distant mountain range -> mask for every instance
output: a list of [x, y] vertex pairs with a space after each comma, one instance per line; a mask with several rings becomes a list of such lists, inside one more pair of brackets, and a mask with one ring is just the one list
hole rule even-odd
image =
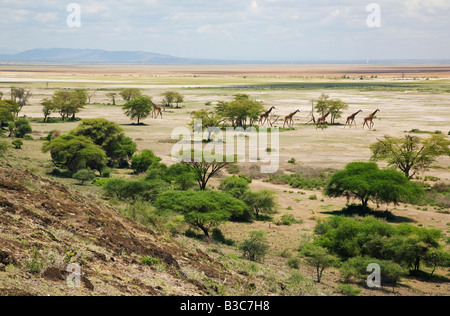
[[213, 63], [218, 62], [212, 60], [183, 58], [167, 55], [148, 52], [116, 51], [110, 51], [94, 49], [75, 49], [53, 48], [51, 49], [34, 49], [15, 54], [0, 54], [0, 61], [7, 62], [27, 62], [50, 63], [100, 63], [108, 64], [112, 63], [136, 64], [172, 64]]
[[[371, 60], [370, 62], [366, 60], [349, 60], [345, 61], [339, 60], [316, 60], [278, 61], [219, 60], [217, 59], [203, 59], [185, 58], [149, 52], [121, 51], [110, 51], [95, 49], [78, 49], [52, 48], [50, 49], [35, 49], [13, 54], [0, 54], [0, 62], [51, 63], [74, 63], [97, 64], [153, 64], [166, 65], [201, 64], [294, 64], [368, 64], [411, 63], [450, 63], [450, 60]], [[5, 49], [1, 49], [0, 51], [5, 51]]]

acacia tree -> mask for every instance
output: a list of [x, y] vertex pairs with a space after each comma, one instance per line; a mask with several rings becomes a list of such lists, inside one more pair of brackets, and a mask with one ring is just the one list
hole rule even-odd
[[10, 122], [14, 121], [16, 114], [14, 113], [18, 113], [20, 110], [17, 104], [14, 100], [0, 100], [0, 128], [1, 128], [6, 125], [7, 126]]
[[127, 88], [129, 89], [125, 89], [118, 94], [121, 96], [122, 96], [123, 100], [127, 101], [127, 102], [132, 100], [140, 96], [142, 96], [142, 92], [139, 89], [135, 88]]
[[63, 122], [67, 118], [71, 117], [74, 121], [76, 118], [76, 114], [78, 113], [86, 106], [88, 98], [87, 90], [82, 89], [78, 89], [73, 91], [61, 90], [55, 92], [51, 100], [51, 104], [48, 99], [46, 101], [44, 98], [44, 110], [48, 113], [50, 108], [52, 112], [55, 111], [59, 112]]
[[402, 201], [412, 201], [418, 198], [423, 194], [423, 190], [416, 184], [411, 182], [400, 172], [393, 170], [380, 170], [376, 163], [371, 163], [355, 162], [347, 165], [345, 170], [336, 172], [331, 178], [328, 183], [325, 190], [326, 195], [332, 197], [343, 197], [359, 199], [363, 207], [367, 210], [369, 201], [377, 203], [393, 203], [397, 204]]
[[216, 175], [222, 170], [230, 164], [227, 162], [225, 156], [223, 161], [214, 160], [212, 161], [208, 161], [203, 157], [202, 161], [195, 161], [195, 159], [188, 161], [183, 161], [183, 165], [184, 164], [189, 167], [191, 171], [195, 174], [196, 180], [199, 186], [200, 190], [206, 190], [209, 180]]
[[153, 109], [153, 105], [152, 98], [148, 96], [138, 96], [133, 99], [127, 102], [123, 107], [125, 114], [133, 120], [137, 120], [137, 125], [141, 124], [141, 120], [147, 118], [151, 113]]
[[125, 135], [124, 131], [117, 123], [109, 121], [105, 119], [84, 119], [78, 127], [70, 132], [72, 134], [76, 136], [84, 136], [92, 140], [94, 144], [100, 146], [105, 151], [109, 161], [109, 166], [113, 167], [127, 165], [129, 161], [137, 150], [137, 145], [133, 141], [133, 140]]
[[327, 249], [319, 246], [311, 245], [310, 247], [306, 247], [302, 254], [306, 257], [306, 261], [312, 266], [316, 268], [317, 283], [321, 283], [323, 273], [326, 269], [336, 265], [339, 261], [338, 257], [329, 253]]
[[116, 101], [117, 93], [108, 93], [106, 96], [112, 100], [112, 104], [115, 106], [116, 105]]
[[47, 142], [43, 145], [42, 150], [45, 153], [50, 152], [54, 164], [58, 167], [67, 168], [70, 172], [75, 172], [82, 169], [90, 169], [99, 171], [100, 173], [106, 165], [107, 159], [106, 154], [100, 147], [96, 145], [89, 139], [83, 136], [65, 135], [55, 138], [54, 140]]
[[159, 195], [153, 205], [161, 212], [172, 212], [182, 214], [186, 222], [196, 228], [202, 230], [206, 237], [209, 237], [209, 233], [211, 229], [218, 226], [222, 223], [227, 221], [233, 216], [239, 216], [246, 210], [247, 206], [242, 202], [226, 194], [214, 191], [168, 191]]
[[213, 111], [208, 110], [206, 109], [202, 109], [202, 110], [191, 112], [192, 121], [190, 125], [190, 126], [194, 128], [196, 127], [195, 125], [196, 121], [201, 120], [202, 124], [202, 129], [206, 129], [208, 132], [208, 141], [211, 141], [211, 137], [214, 131], [214, 128], [218, 127], [219, 125], [223, 123], [224, 119], [220, 117]]
[[425, 170], [433, 164], [439, 156], [450, 156], [450, 141], [446, 139], [443, 135], [437, 134], [426, 140], [413, 136], [407, 135], [403, 138], [393, 138], [389, 136], [385, 136], [384, 139], [379, 139], [377, 143], [371, 145], [372, 154], [372, 161], [385, 160], [392, 166], [396, 167], [404, 173], [406, 177], [410, 179], [419, 172]]
[[338, 99], [334, 100], [329, 97], [328, 95], [324, 94], [322, 94], [318, 100], [315, 102], [317, 102], [315, 108], [318, 113], [322, 116], [328, 112], [330, 112], [331, 122], [331, 124], [335, 124], [337, 118], [338, 120], [342, 115], [343, 111], [348, 109], [348, 104]]
[[218, 102], [218, 105], [216, 107], [216, 113], [223, 118], [231, 123], [233, 127], [241, 127], [245, 128], [248, 126], [252, 126], [258, 120], [260, 116], [265, 110], [265, 109], [261, 102], [251, 99], [249, 95], [243, 94], [234, 95], [234, 100], [230, 102]]
[[[11, 99], [18, 103], [18, 107], [19, 105], [19, 110], [22, 110], [23, 107], [28, 104], [29, 99], [31, 98], [32, 94], [30, 90], [26, 90], [22, 88], [11, 87]], [[18, 114], [18, 113], [19, 112], [15, 113]]]

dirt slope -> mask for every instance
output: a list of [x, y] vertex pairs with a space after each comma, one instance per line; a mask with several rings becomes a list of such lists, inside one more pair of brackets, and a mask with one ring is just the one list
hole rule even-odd
[[[0, 166], [0, 295], [175, 295], [203, 295], [214, 294], [214, 288], [207, 285], [224, 280], [230, 284], [237, 281], [238, 277], [202, 251], [195, 248], [190, 249], [127, 220], [118, 215], [115, 211], [49, 180], [38, 177], [28, 172], [18, 171], [7, 166]], [[70, 288], [65, 281], [70, 273], [66, 271], [69, 264], [78, 264], [81, 269], [81, 287]], [[141, 259], [146, 256], [160, 259], [152, 266], [141, 264]]]

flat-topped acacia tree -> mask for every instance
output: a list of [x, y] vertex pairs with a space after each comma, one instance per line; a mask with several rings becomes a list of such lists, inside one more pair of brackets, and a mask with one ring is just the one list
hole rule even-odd
[[152, 97], [140, 95], [132, 99], [126, 103], [123, 107], [124, 112], [130, 119], [134, 121], [136, 120], [138, 125], [140, 125], [142, 120], [148, 117], [152, 113], [153, 109]]
[[409, 202], [420, 197], [424, 191], [416, 184], [412, 182], [400, 172], [391, 169], [381, 170], [376, 163], [355, 162], [347, 165], [345, 169], [337, 172], [332, 176], [325, 189], [325, 195], [332, 197], [343, 197], [359, 199], [363, 207], [367, 210], [369, 201], [376, 203], [392, 203]]

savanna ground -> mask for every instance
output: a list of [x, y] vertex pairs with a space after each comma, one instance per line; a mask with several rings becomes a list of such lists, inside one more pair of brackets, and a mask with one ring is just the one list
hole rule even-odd
[[[280, 173], [310, 172], [342, 169], [348, 162], [369, 160], [371, 155], [369, 145], [385, 135], [401, 137], [411, 130], [448, 133], [450, 129], [450, 65], [377, 65], [299, 66], [295, 65], [201, 66], [108, 66], [0, 65], [0, 89], [8, 99], [10, 86], [23, 87], [34, 92], [31, 100], [21, 113], [29, 118], [43, 118], [40, 101], [59, 89], [85, 88], [95, 93], [89, 105], [77, 115], [81, 118], [103, 118], [119, 123], [138, 146], [139, 150], [150, 149], [166, 163], [173, 163], [170, 155], [173, 145], [171, 134], [175, 127], [186, 126], [191, 122], [190, 113], [196, 110], [214, 107], [215, 102], [231, 100], [235, 93], [245, 93], [264, 104], [265, 108], [276, 107], [272, 118], [281, 117], [275, 125], [282, 127], [284, 117], [297, 109], [301, 111], [295, 118], [295, 128], [280, 133]], [[283, 215], [290, 214], [303, 223], [290, 226], [279, 226], [272, 222], [257, 221], [252, 224], [229, 223], [220, 227], [226, 237], [238, 241], [244, 240], [250, 231], [263, 230], [269, 232], [271, 251], [266, 263], [276, 268], [282, 251], [288, 250], [294, 253], [304, 237], [312, 235], [317, 221], [344, 207], [348, 200], [324, 197], [321, 192], [293, 189], [288, 186], [265, 182], [250, 164], [241, 165], [241, 170], [249, 170], [256, 176], [251, 186], [256, 190], [267, 189], [277, 193], [279, 213], [275, 215], [275, 221]], [[132, 87], [142, 89], [143, 93], [153, 97], [155, 103], [160, 104], [163, 91], [179, 91], [186, 98], [180, 109], [167, 109], [163, 114], [163, 119], [146, 118], [144, 127], [133, 125], [120, 108], [124, 101], [118, 99], [118, 106], [107, 105], [112, 102], [105, 94]], [[10, 150], [8, 157], [10, 164], [22, 170], [28, 170], [46, 177], [51, 164], [49, 155], [41, 152], [42, 142], [38, 140], [52, 130], [71, 131], [80, 122], [54, 123], [43, 124], [33, 120], [33, 141], [25, 141], [24, 150]], [[357, 129], [338, 125], [319, 130], [310, 124], [311, 101], [319, 98], [323, 92], [334, 98], [338, 98], [349, 104], [349, 108], [338, 121], [344, 123], [347, 116], [359, 110], [364, 112], [357, 117]], [[403, 205], [380, 206], [380, 210], [388, 209], [395, 215], [415, 225], [437, 228], [450, 237], [450, 220], [449, 209]], [[398, 290], [398, 294], [411, 295], [419, 294], [450, 295], [449, 283], [438, 284], [405, 279]], [[450, 182], [450, 158], [438, 159], [434, 167], [418, 177]], [[338, 283], [338, 271], [326, 271], [324, 282], [311, 294], [335, 294], [334, 284]], [[90, 197], [98, 198], [99, 192], [91, 186], [75, 186], [77, 181], [69, 179], [55, 179]], [[374, 130], [362, 129], [363, 118], [379, 108]], [[114, 176], [131, 176], [131, 170], [115, 171]], [[273, 273], [275, 279], [276, 271], [261, 267], [254, 273]], [[313, 270], [303, 267], [302, 272], [313, 280]], [[450, 270], [440, 270], [439, 274], [449, 277]], [[209, 183], [211, 187], [218, 187], [218, 178]], [[373, 295], [374, 291], [363, 290], [363, 294]], [[296, 165], [287, 163], [292, 158], [296, 158]], [[233, 252], [225, 247], [221, 252]], [[374, 295], [387, 294], [380, 291]], [[310, 199], [314, 194], [318, 199]]]

